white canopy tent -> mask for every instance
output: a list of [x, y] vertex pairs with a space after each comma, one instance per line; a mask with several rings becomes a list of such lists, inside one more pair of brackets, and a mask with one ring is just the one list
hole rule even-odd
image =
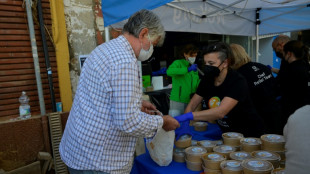
[[[215, 34], [250, 36], [255, 36], [257, 37], [261, 35], [279, 33], [293, 31], [310, 29], [310, 0], [174, 0], [158, 0], [155, 2], [151, 0], [129, 0], [124, 2], [121, 0], [102, 0], [102, 10], [106, 27], [112, 24], [128, 18], [132, 14], [137, 11], [144, 8], [149, 9], [156, 13], [161, 19], [166, 31], [174, 31], [193, 32]], [[259, 41], [257, 38], [256, 41], [256, 61], [258, 61]], [[106, 29], [106, 38], [109, 38], [108, 33]]]

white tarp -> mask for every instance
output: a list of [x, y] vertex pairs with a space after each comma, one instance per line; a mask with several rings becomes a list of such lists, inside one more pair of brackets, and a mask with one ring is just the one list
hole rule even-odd
[[286, 32], [290, 31], [310, 29], [310, 0], [212, 0], [178, 0], [174, 1], [164, 0], [157, 1], [147, 0], [149, 1], [141, 0], [102, 0], [102, 9], [105, 22], [105, 26], [107, 26], [127, 18], [135, 12], [143, 8], [152, 10], [159, 15], [167, 31], [175, 31], [194, 32], [232, 35], [255, 36], [256, 34], [256, 11], [259, 7], [259, 19], [261, 22], [259, 26], [259, 35]]
[[[259, 25], [259, 35], [285, 32], [299, 30], [310, 29], [310, 7], [306, 7], [310, 1], [291, 1], [290, 3], [278, 4], [275, 0], [272, 4], [266, 1], [252, 0], [242, 0], [206, 1], [206, 2], [190, 0], [177, 1], [179, 2], [174, 1], [153, 10], [158, 15], [159, 15], [165, 27], [166, 31], [174, 31], [193, 32], [219, 34], [233, 35], [252, 36], [256, 35], [256, 17], [259, 17], [260, 24]], [[258, 8], [262, 8], [258, 10], [260, 16], [256, 16], [256, 12]]]

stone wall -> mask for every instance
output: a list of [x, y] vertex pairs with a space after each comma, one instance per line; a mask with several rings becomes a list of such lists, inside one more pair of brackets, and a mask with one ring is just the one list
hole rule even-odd
[[102, 14], [101, 9], [101, 0], [93, 0], [89, 1], [81, 0], [64, 0], [64, 7], [66, 23], [68, 39], [69, 44], [70, 60], [70, 73], [72, 89], [73, 99], [75, 94], [80, 74], [80, 69], [79, 56], [89, 54], [96, 46], [104, 41], [102, 34], [104, 31]]

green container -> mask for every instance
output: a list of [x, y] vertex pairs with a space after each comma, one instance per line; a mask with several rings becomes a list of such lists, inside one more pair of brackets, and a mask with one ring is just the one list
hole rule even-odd
[[143, 87], [146, 88], [150, 86], [151, 86], [151, 76], [149, 75], [143, 75], [142, 78], [143, 83]]

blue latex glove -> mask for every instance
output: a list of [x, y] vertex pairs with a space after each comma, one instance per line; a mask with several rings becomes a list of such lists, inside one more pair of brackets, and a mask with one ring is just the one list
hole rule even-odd
[[195, 71], [197, 71], [197, 64], [193, 64], [188, 68], [188, 72]]
[[273, 68], [269, 65], [266, 66], [271, 70]]
[[176, 141], [183, 135], [187, 134], [192, 136], [191, 129], [190, 131], [189, 121], [186, 121], [182, 122], [180, 127], [175, 130], [176, 140]]
[[185, 114], [174, 117], [179, 123], [186, 121], [193, 120], [193, 113], [191, 112], [187, 112], [189, 113], [185, 113]]
[[166, 73], [167, 68], [163, 68], [157, 71], [153, 72], [152, 71], [152, 76], [154, 76], [165, 75]]

